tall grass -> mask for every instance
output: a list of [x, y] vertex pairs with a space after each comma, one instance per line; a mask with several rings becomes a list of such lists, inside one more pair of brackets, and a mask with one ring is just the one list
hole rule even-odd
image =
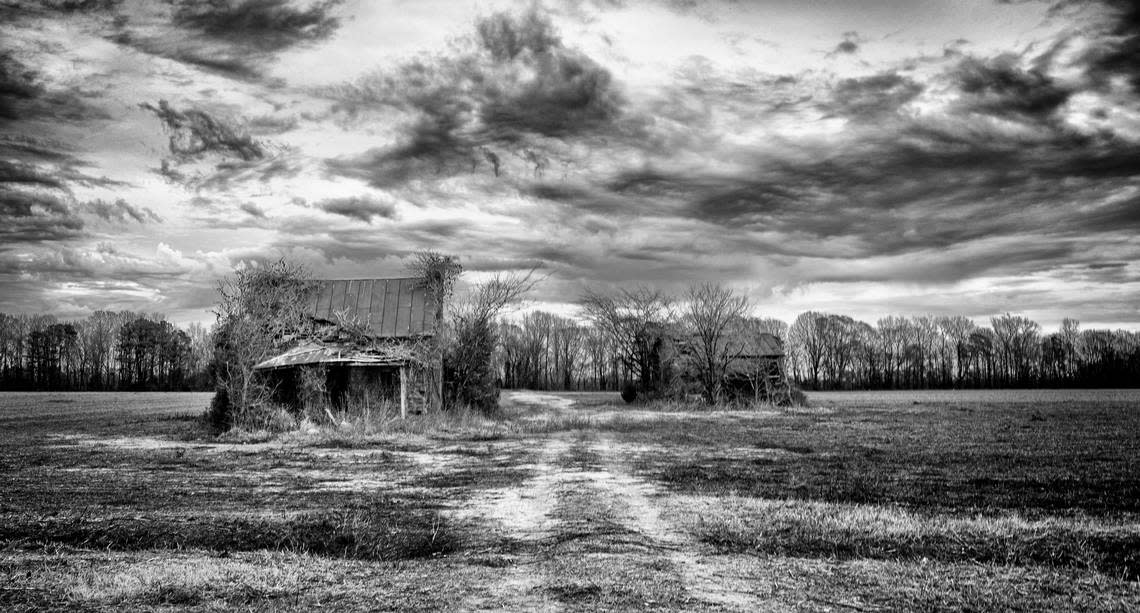
[[307, 404], [303, 414], [289, 422], [285, 420], [254, 424], [252, 428], [234, 428], [224, 436], [228, 439], [247, 442], [268, 440], [274, 438], [295, 443], [333, 447], [358, 447], [405, 436], [489, 441], [511, 437], [596, 428], [600, 423], [613, 421], [587, 415], [565, 414], [522, 415], [511, 409], [501, 409], [491, 412], [464, 405], [436, 411], [409, 412], [406, 416], [401, 415], [398, 403], [363, 394], [350, 396], [340, 408], [327, 403], [315, 402]]
[[126, 517], [96, 517], [85, 512], [10, 516], [0, 527], [0, 541], [16, 547], [44, 548], [55, 545], [124, 551], [202, 549], [224, 552], [235, 551], [276, 551], [302, 553], [338, 558], [393, 560], [427, 557], [456, 551], [460, 542], [437, 514], [405, 507], [392, 501], [384, 501], [367, 508], [338, 510], [333, 509], [274, 516], [255, 516], [186, 518], [155, 514]]

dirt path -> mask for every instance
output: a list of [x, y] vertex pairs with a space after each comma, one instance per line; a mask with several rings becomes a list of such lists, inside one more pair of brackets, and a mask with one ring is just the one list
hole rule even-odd
[[665, 497], [657, 487], [632, 473], [631, 451], [610, 435], [581, 431], [537, 439], [531, 478], [516, 486], [481, 491], [455, 514], [462, 519], [473, 520], [490, 529], [494, 536], [487, 545], [488, 563], [496, 565], [493, 581], [461, 608], [543, 611], [612, 609], [627, 610], [755, 610], [762, 608], [747, 592], [747, 583], [733, 580], [732, 568], [701, 551], [701, 546], [662, 517], [661, 504]]
[[604, 437], [594, 443], [599, 455], [608, 459], [605, 474], [609, 477], [598, 482], [599, 486], [623, 501], [626, 507], [626, 517], [632, 528], [644, 535], [669, 561], [679, 574], [688, 596], [705, 605], [714, 605], [731, 610], [757, 611], [759, 603], [746, 592], [747, 585], [733, 584], [734, 572], [723, 564], [718, 564], [715, 557], [701, 554], [699, 543], [661, 517], [660, 505], [663, 495], [658, 487], [632, 474], [629, 465], [629, 456], [612, 437]]

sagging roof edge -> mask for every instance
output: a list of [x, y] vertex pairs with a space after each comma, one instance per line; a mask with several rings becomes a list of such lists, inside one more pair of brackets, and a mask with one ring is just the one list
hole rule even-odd
[[399, 366], [415, 361], [409, 356], [385, 354], [343, 346], [319, 344], [310, 342], [301, 344], [281, 354], [266, 359], [253, 366], [253, 370], [271, 370], [318, 364], [336, 364], [370, 366]]

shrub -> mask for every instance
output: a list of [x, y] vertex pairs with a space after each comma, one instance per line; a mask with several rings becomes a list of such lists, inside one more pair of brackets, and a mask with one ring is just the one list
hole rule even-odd
[[462, 322], [456, 331], [455, 342], [449, 347], [444, 357], [444, 376], [448, 406], [468, 406], [487, 413], [493, 412], [498, 406], [499, 390], [496, 384], [496, 374], [491, 360], [496, 340], [494, 333], [489, 324], [483, 320], [473, 322]]
[[228, 429], [232, 424], [232, 407], [227, 389], [223, 387], [217, 389], [205, 414], [205, 419], [210, 429], [216, 433], [222, 432]]
[[444, 355], [444, 381], [448, 406], [465, 405], [489, 414], [498, 409], [499, 390], [496, 384], [497, 374], [491, 361], [498, 340], [493, 320], [510, 305], [518, 303], [534, 285], [533, 270], [523, 275], [501, 275], [479, 284], [456, 308], [453, 320], [453, 336]]
[[621, 389], [621, 398], [627, 403], [632, 403], [637, 399], [638, 393], [635, 384], [631, 382], [626, 382]]
[[270, 402], [260, 401], [234, 411], [230, 424], [231, 430], [242, 430], [248, 432], [284, 432], [296, 429], [298, 424], [297, 418], [284, 406]]

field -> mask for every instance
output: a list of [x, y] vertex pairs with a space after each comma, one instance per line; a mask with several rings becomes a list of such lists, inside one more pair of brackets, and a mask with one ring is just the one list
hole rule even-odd
[[628, 408], [612, 394], [504, 393], [503, 417], [420, 424], [373, 433], [352, 429], [214, 438], [196, 420], [210, 399], [202, 394], [0, 394], [0, 610], [552, 610], [886, 611], [891, 610], [1140, 611], [1140, 394], [1134, 392], [1044, 392], [810, 394], [808, 408], [713, 413], [686, 407]]

